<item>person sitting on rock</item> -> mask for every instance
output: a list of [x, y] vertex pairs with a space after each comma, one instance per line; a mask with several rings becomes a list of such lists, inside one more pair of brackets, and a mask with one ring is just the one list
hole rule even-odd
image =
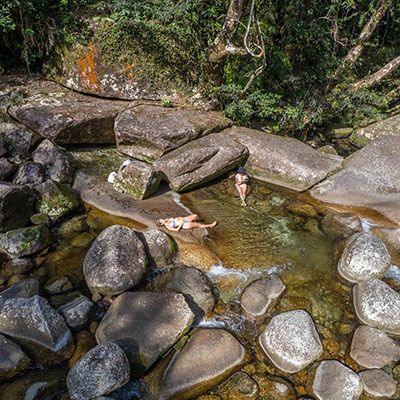
[[246, 171], [243, 167], [239, 167], [236, 172], [235, 176], [235, 180], [236, 184], [235, 185], [240, 197], [242, 206], [247, 206], [246, 199], [246, 194], [248, 186], [248, 183], [250, 178]]
[[196, 221], [199, 219], [197, 214], [194, 214], [183, 217], [179, 217], [162, 219], [157, 220], [157, 225], [161, 226], [165, 226], [168, 230], [177, 232], [181, 229], [186, 229], [184, 230], [195, 228], [212, 228], [216, 226], [217, 222], [215, 221], [210, 224], [202, 224]]

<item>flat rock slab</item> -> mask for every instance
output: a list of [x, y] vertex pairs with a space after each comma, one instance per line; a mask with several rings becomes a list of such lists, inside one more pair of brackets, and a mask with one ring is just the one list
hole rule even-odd
[[368, 368], [382, 368], [388, 364], [400, 360], [400, 345], [384, 332], [378, 329], [370, 327], [366, 325], [363, 325], [358, 327], [354, 333], [351, 346], [350, 355], [360, 366]]
[[35, 94], [22, 100], [20, 104], [8, 107], [10, 115], [23, 124], [42, 136], [60, 144], [99, 143], [115, 143], [114, 130], [114, 121], [117, 115], [128, 103], [118, 102], [80, 95], [76, 93], [66, 91], [61, 86], [57, 92]]
[[259, 338], [259, 342], [264, 352], [276, 367], [288, 373], [294, 373], [301, 370], [313, 362], [322, 354], [323, 350], [320, 339], [315, 327], [314, 322], [310, 315], [305, 310], [295, 310], [279, 314], [273, 317]]
[[360, 377], [352, 370], [336, 360], [327, 360], [321, 362], [317, 368], [316, 371], [313, 383], [313, 390], [318, 400], [358, 400], [362, 394], [363, 386]]
[[400, 224], [400, 174], [400, 168], [398, 168], [400, 157], [400, 136], [388, 136], [372, 142], [362, 149], [354, 153], [344, 161], [342, 170], [318, 185], [310, 191], [312, 197], [323, 202], [352, 207], [369, 208], [383, 215], [396, 223]]
[[231, 137], [224, 132], [214, 133], [188, 143], [158, 159], [154, 165], [155, 169], [161, 172], [169, 182], [172, 189], [179, 192], [198, 186], [226, 173], [240, 165], [244, 164], [248, 156], [248, 151], [246, 147], [237, 142]]
[[303, 191], [308, 189], [324, 179], [330, 174], [341, 166], [342, 162], [342, 157], [333, 155], [325, 154], [316, 150], [309, 146], [295, 139], [291, 138], [273, 135], [260, 131], [239, 127], [235, 127], [225, 131], [236, 140], [248, 148], [250, 155], [246, 163], [246, 167], [251, 175], [260, 180], [280, 186], [286, 187], [296, 191]]
[[353, 300], [356, 313], [360, 321], [367, 325], [396, 335], [400, 335], [400, 295], [383, 281], [376, 279], [360, 282], [353, 287]]
[[190, 327], [194, 319], [194, 315], [185, 300], [183, 294], [142, 292], [125, 292], [115, 299], [100, 324], [96, 332], [97, 343], [111, 341], [120, 345], [127, 355], [131, 364], [133, 373], [139, 374], [145, 371], [175, 343]]
[[211, 111], [207, 112], [203, 111], [177, 108], [167, 108], [155, 105], [135, 105], [128, 108], [119, 114], [115, 122], [115, 134], [118, 150], [122, 153], [137, 159], [152, 163], [163, 155], [193, 140], [210, 133], [220, 131], [230, 126], [232, 122], [220, 113]]
[[370, 370], [363, 371], [359, 373], [363, 383], [365, 392], [369, 395], [374, 397], [385, 398], [390, 398], [395, 395], [397, 388], [397, 384], [395, 380], [389, 375], [384, 371], [380, 369], [374, 369]]
[[160, 395], [160, 400], [173, 399], [179, 399], [183, 400], [192, 398], [207, 391], [217, 384], [221, 382], [229, 376], [240, 367], [244, 360], [245, 354], [245, 349], [236, 338], [224, 329], [200, 329], [191, 336], [189, 340], [182, 350], [176, 352], [166, 369], [163, 378], [163, 388]]
[[30, 359], [21, 349], [17, 344], [8, 339], [4, 336], [0, 334], [0, 379], [7, 379], [11, 378], [19, 373], [29, 367], [30, 363]]

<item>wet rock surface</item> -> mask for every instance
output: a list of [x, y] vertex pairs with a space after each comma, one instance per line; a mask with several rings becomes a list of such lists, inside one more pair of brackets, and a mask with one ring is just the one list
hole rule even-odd
[[320, 224], [321, 230], [329, 237], [336, 240], [346, 239], [356, 233], [362, 231], [362, 226], [360, 218], [357, 215], [349, 213], [338, 213], [330, 212], [324, 216]]
[[273, 317], [259, 337], [260, 344], [263, 350], [276, 367], [286, 372], [291, 373], [298, 372], [313, 362], [321, 355], [323, 350], [321, 342], [312, 319], [308, 313], [302, 310], [295, 310], [279, 314]]
[[296, 400], [296, 394], [294, 389], [290, 383], [283, 379], [275, 376], [268, 376], [263, 382], [263, 391], [266, 395], [268, 400]]
[[384, 398], [391, 398], [395, 395], [397, 387], [396, 381], [389, 375], [384, 371], [380, 369], [370, 369], [372, 370], [361, 371], [359, 374], [364, 386], [364, 389], [367, 394], [373, 397]]
[[19, 373], [29, 367], [30, 363], [30, 359], [21, 349], [17, 344], [8, 339], [4, 336], [0, 334], [0, 379], [7, 379], [11, 378]]

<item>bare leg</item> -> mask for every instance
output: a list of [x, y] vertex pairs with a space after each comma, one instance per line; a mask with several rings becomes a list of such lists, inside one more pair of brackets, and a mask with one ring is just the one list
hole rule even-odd
[[242, 201], [241, 205], [243, 206], [247, 206], [246, 201], [247, 184], [243, 183], [241, 185], [237, 185], [238, 187], [239, 194]]
[[202, 228], [212, 228], [218, 223], [215, 221], [211, 224], [203, 224], [196, 222], [185, 222], [182, 227], [182, 229]]

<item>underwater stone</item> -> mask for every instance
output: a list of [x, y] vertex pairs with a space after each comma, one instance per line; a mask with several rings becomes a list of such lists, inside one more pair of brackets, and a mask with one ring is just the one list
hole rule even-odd
[[380, 369], [371, 369], [359, 373], [363, 383], [365, 392], [369, 395], [373, 397], [390, 398], [396, 393], [397, 385], [396, 381], [389, 375], [384, 371]]
[[321, 221], [320, 226], [322, 231], [330, 238], [334, 240], [346, 239], [350, 236], [358, 232], [362, 231], [362, 224], [360, 219], [357, 215], [349, 213], [342, 213], [328, 212]]

